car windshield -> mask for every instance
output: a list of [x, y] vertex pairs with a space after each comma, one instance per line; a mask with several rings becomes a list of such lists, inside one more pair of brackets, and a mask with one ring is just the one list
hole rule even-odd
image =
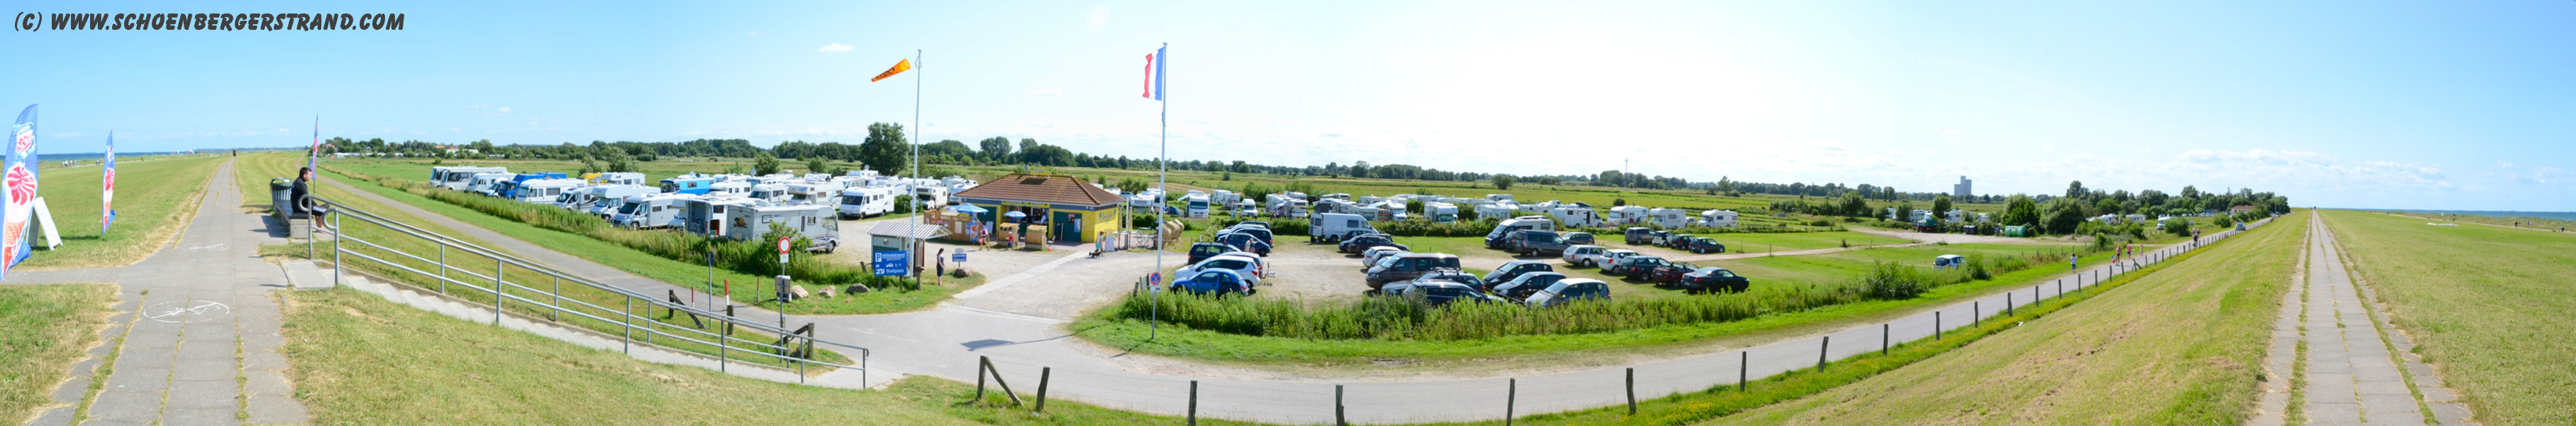
[[1649, 257], [1642, 257], [1640, 258], [1636, 258], [1635, 265], [1640, 266], [1659, 266], [1666, 265], [1669, 263], [1661, 258]]
[[1241, 270], [1249, 267], [1251, 263], [1235, 259], [1216, 259], [1207, 261], [1203, 265], [1204, 267], [1215, 268]]
[[1192, 279], [1195, 281], [1224, 283], [1233, 281], [1234, 275], [1229, 273], [1216, 272], [1203, 273]]
[[631, 203], [626, 203], [619, 208], [618, 212], [622, 214], [631, 214], [636, 213], [638, 209], [643, 203]]

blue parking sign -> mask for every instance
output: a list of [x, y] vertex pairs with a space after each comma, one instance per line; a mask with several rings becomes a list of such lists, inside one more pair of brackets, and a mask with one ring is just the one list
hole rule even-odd
[[872, 268], [875, 276], [907, 276], [909, 271], [908, 263], [909, 259], [908, 251], [897, 250], [899, 251], [884, 251], [872, 253]]

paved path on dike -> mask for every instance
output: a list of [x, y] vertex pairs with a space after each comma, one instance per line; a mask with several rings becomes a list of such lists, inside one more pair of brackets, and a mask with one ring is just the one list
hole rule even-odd
[[195, 214], [176, 243], [133, 265], [115, 268], [12, 272], [6, 284], [63, 283], [113, 283], [119, 290], [111, 325], [101, 333], [103, 342], [73, 366], [72, 378], [54, 391], [54, 401], [65, 405], [38, 414], [31, 425], [69, 425], [76, 416], [75, 409], [102, 364], [113, 354], [113, 367], [81, 425], [190, 425], [295, 424], [309, 421], [304, 405], [292, 398], [292, 386], [286, 379], [287, 360], [279, 353], [281, 320], [278, 302], [268, 293], [286, 288], [287, 280], [280, 267], [260, 260], [257, 246], [286, 241], [269, 233], [264, 215], [240, 211], [242, 195], [234, 183], [232, 163], [228, 161], [215, 172]]
[[[2412, 350], [2411, 339], [2385, 320], [2386, 314], [2374, 308], [2375, 291], [2355, 284], [2322, 214], [2312, 220], [2303, 263], [2307, 266], [2299, 287], [2288, 293], [2276, 324], [2267, 365], [2275, 379], [2297, 374], [2304, 378], [2300, 413], [2308, 425], [2380, 425], [2469, 424], [2469, 413], [2451, 389]], [[2259, 426], [2285, 425], [2292, 381], [2284, 379], [2267, 380], [2260, 411], [2252, 423]], [[2304, 364], [2293, 367], [2298, 343], [2306, 343]], [[2430, 408], [2433, 421], [2428, 423], [2425, 410]]]
[[[978, 357], [991, 357], [1016, 391], [1032, 394], [1041, 367], [1053, 368], [1049, 397], [1156, 414], [1179, 415], [1187, 411], [1192, 380], [1198, 381], [1198, 416], [1292, 424], [1333, 423], [1336, 384], [1346, 385], [1342, 401], [1353, 423], [1492, 420], [1504, 417], [1507, 384], [1517, 378], [1517, 415], [1527, 415], [1624, 404], [1625, 367], [1635, 368], [1637, 398], [1649, 399], [1736, 383], [1740, 374], [1755, 379], [1816, 365], [1821, 351], [1828, 360], [1878, 351], [1878, 341], [1905, 342], [1933, 336], [1936, 315], [1943, 330], [1967, 327], [1970, 319], [1996, 316], [2004, 307], [2023, 305], [2097, 283], [2115, 270], [2129, 270], [2198, 246], [2183, 242], [2116, 264], [2095, 265], [2033, 287], [2004, 290], [1918, 312], [1879, 326], [1861, 325], [1748, 347], [1633, 365], [1476, 378], [1415, 381], [1360, 376], [1259, 380], [1193, 377], [1191, 370], [1224, 369], [1177, 360], [1148, 363], [1120, 362], [1137, 355], [1102, 351], [1074, 340], [1065, 326], [1070, 320], [1041, 313], [979, 307], [1028, 305], [1017, 303], [990, 303], [986, 298], [1044, 297], [1043, 274], [1054, 269], [1110, 267], [1150, 259], [1150, 253], [1112, 253], [1090, 260], [1073, 255], [993, 282], [926, 311], [885, 315], [788, 317], [790, 325], [813, 322], [823, 338], [870, 347], [874, 354], [867, 386], [878, 386], [910, 373], [974, 382]], [[651, 294], [690, 290], [554, 251], [333, 181], [364, 197], [490, 243], [492, 247], [596, 280]], [[827, 386], [856, 386], [856, 375], [837, 372], [817, 378]], [[775, 320], [778, 314], [758, 309], [737, 312], [746, 319]], [[2237, 232], [2223, 231], [2202, 238], [2213, 243]], [[1426, 405], [1419, 401], [1453, 401]]]

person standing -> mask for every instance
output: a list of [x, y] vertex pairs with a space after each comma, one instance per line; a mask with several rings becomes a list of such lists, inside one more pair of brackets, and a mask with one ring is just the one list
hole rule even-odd
[[2070, 271], [2075, 270], [2078, 266], [2078, 256], [2071, 254], [2069, 258], [2070, 266]]

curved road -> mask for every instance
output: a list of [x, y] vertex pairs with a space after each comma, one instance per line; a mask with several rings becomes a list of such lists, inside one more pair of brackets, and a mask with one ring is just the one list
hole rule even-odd
[[[815, 322], [822, 337], [868, 346], [874, 353], [871, 388], [910, 373], [974, 382], [978, 357], [991, 357], [1016, 392], [1033, 393], [1041, 368], [1052, 368], [1049, 397], [1156, 414], [1181, 415], [1188, 411], [1191, 381], [1198, 381], [1198, 416], [1263, 422], [1309, 424], [1334, 422], [1335, 384], [1346, 385], [1342, 399], [1349, 422], [1362, 423], [1493, 420], [1505, 417], [1508, 383], [1518, 382], [1516, 414], [1527, 415], [1625, 404], [1625, 368], [1610, 367], [1488, 378], [1410, 381], [1349, 377], [1286, 380], [1196, 379], [1191, 372], [1223, 368], [1170, 360], [1136, 361], [1144, 356], [1102, 352], [1088, 344], [1072, 341], [1064, 319], [1008, 307], [1033, 305], [1013, 297], [1056, 297], [1043, 274], [1059, 268], [1123, 268], [1152, 261], [1151, 254], [1115, 253], [1092, 259], [1070, 252], [1065, 257], [964, 293], [932, 310], [910, 313], [855, 316], [790, 316], [787, 323]], [[1865, 325], [1750, 347], [1627, 366], [1635, 370], [1637, 398], [1649, 399], [1736, 383], [1740, 374], [1755, 379], [1817, 364], [1819, 357], [1838, 359], [1880, 349], [1879, 341], [1906, 342], [1933, 335], [1936, 315], [1943, 330], [1960, 328], [1972, 317], [1989, 317], [2005, 306], [2018, 306], [2090, 285], [2143, 263], [2134, 261], [2083, 269], [2032, 288], [2014, 289], [1915, 313], [1887, 323], [1886, 328]], [[529, 259], [645, 293], [692, 290], [636, 276], [598, 263], [556, 252], [333, 181], [329, 183], [489, 242]], [[857, 387], [857, 375], [837, 372], [818, 378], [827, 384]], [[2197, 247], [2189, 242], [2158, 250], [2140, 258], [2152, 260]], [[743, 312], [748, 318], [777, 318], [775, 312]], [[2234, 234], [2225, 230], [2202, 240], [2210, 243]]]

